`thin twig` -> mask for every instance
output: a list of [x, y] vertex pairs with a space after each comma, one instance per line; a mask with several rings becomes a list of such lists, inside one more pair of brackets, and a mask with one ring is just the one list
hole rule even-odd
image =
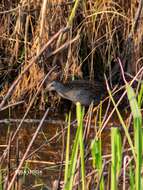
[[22, 160], [21, 160], [19, 165], [15, 172], [15, 173], [11, 180], [7, 189], [8, 190], [10, 190], [16, 178], [16, 176], [17, 176], [19, 171], [23, 164], [27, 156], [29, 151], [33, 144], [33, 143], [37, 136], [39, 131], [40, 131], [40, 130], [47, 115], [49, 111], [49, 109], [47, 109], [41, 121], [34, 134], [31, 141], [30, 142], [22, 158]]
[[25, 114], [24, 115], [21, 121], [14, 134], [12, 138], [12, 142], [13, 141], [19, 130], [23, 122], [23, 121], [26, 117], [30, 109], [36, 98], [40, 91], [42, 86], [43, 86], [44, 83], [47, 78], [56, 67], [55, 65], [48, 73], [45, 77], [43, 81], [41, 83], [36, 93], [32, 99], [29, 106], [28, 107]]
[[[126, 91], [125, 91], [120, 98], [111, 112], [103, 125], [100, 131], [100, 135], [101, 133], [104, 129], [109, 121], [114, 112], [122, 100], [126, 93]], [[134, 80], [135, 82], [139, 74], [143, 72], [143, 66], [138, 72], [133, 79], [130, 84], [131, 86], [134, 82]]]
[[124, 71], [120, 58], [117, 58], [121, 71], [122, 77], [124, 81], [125, 84], [127, 84], [127, 80], [126, 82]]
[[[37, 124], [41, 122], [41, 119], [24, 119], [24, 121], [22, 117], [22, 119], [15, 119], [9, 118], [7, 119], [6, 117], [5, 119], [1, 119], [0, 122], [0, 124], [7, 124], [11, 123], [16, 124], [21, 123], [21, 122], [26, 124]], [[48, 118], [50, 119], [44, 121], [44, 123], [49, 124], [61, 125], [66, 124], [65, 121], [59, 120], [55, 120], [51, 118], [52, 119]], [[29, 127], [28, 125], [26, 126]]]
[[134, 19], [134, 23], [132, 29], [132, 30], [129, 35], [129, 36], [133, 35], [133, 33], [137, 32], [138, 27], [141, 14], [143, 6], [143, 0], [140, 0], [139, 3], [138, 8], [136, 12], [135, 18]]
[[7, 93], [3, 99], [0, 105], [0, 112], [2, 108], [3, 107], [7, 100], [11, 95], [19, 81], [23, 78], [24, 75], [31, 67], [37, 60], [47, 48], [60, 34], [66, 31], [67, 31], [68, 28], [66, 27], [64, 28], [63, 28], [56, 33], [44, 46], [39, 52], [30, 62], [27, 66], [18, 77], [13, 83], [9, 89]]
[[26, 101], [18, 101], [20, 102], [13, 103], [6, 106], [1, 109], [1, 111], [3, 111], [10, 108], [11, 107], [18, 106], [16, 105], [22, 104]]
[[[56, 67], [55, 65], [47, 74], [44, 79], [41, 83], [34, 97], [33, 97], [31, 102], [30, 103], [30, 104], [27, 109], [25, 114], [24, 114], [23, 118], [19, 120], [20, 122], [20, 123], [17, 128], [12, 137], [12, 142], [16, 136], [26, 117], [29, 112], [30, 109], [32, 105], [35, 100], [35, 99], [40, 91], [41, 88], [43, 84], [47, 78]], [[5, 158], [5, 157], [7, 153], [7, 149], [6, 149], [1, 157], [0, 161]], [[7, 120], [4, 121], [6, 122], [9, 120], [5, 121]], [[12, 120], [11, 121], [12, 123]], [[14, 120], [13, 121], [14, 123]]]

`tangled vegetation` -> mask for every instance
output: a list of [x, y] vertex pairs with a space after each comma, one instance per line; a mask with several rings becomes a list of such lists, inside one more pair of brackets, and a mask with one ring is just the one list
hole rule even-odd
[[[82, 0], [42, 0], [0, 0], [0, 111], [11, 109], [18, 105], [23, 109], [24, 115], [13, 136], [8, 135], [7, 146], [7, 151], [15, 139], [19, 130], [28, 114], [30, 109], [37, 110], [43, 110], [56, 104], [58, 96], [54, 96], [49, 92], [45, 93], [45, 88], [48, 83], [54, 80], [62, 81], [64, 83], [76, 79], [82, 79], [96, 82], [102, 81], [106, 85], [108, 96], [109, 104], [105, 106], [106, 110], [102, 109], [102, 102], [98, 106], [94, 108], [90, 106], [86, 115], [84, 109], [77, 103], [76, 107], [77, 121], [77, 131], [71, 150], [70, 143], [71, 112], [67, 115], [65, 124], [67, 130], [66, 151], [62, 150], [66, 155], [65, 162], [64, 181], [64, 185], [63, 189], [72, 189], [80, 184], [81, 189], [117, 189], [117, 187], [127, 187], [138, 190], [142, 189], [142, 184], [141, 180], [143, 136], [142, 127], [143, 83], [143, 7], [142, 0], [130, 0], [126, 1], [120, 0]], [[117, 128], [113, 127], [111, 130], [111, 148], [110, 155], [102, 155], [102, 139], [101, 135], [114, 113], [115, 112], [124, 134], [123, 144], [122, 141], [122, 136]], [[23, 164], [42, 125], [49, 111], [48, 108], [42, 119], [19, 164], [15, 173], [10, 177], [8, 172], [5, 184], [5, 189], [10, 190]], [[91, 141], [90, 134], [92, 120], [94, 120], [94, 136]], [[122, 115], [118, 106], [120, 103], [122, 109], [127, 110], [127, 114]], [[62, 174], [60, 174], [57, 190], [60, 188], [60, 180], [63, 179]], [[63, 129], [59, 136], [63, 138], [65, 142]], [[4, 159], [6, 154], [2, 153], [1, 161]], [[129, 133], [130, 125], [132, 128], [133, 134]], [[82, 128], [86, 117], [86, 122], [84, 130]], [[61, 168], [63, 167], [64, 157], [61, 163]], [[127, 95], [123, 102], [121, 102], [126, 93]], [[2, 185], [3, 181], [0, 183], [1, 189], [4, 189]], [[124, 103], [126, 103], [127, 109], [125, 109]], [[3, 162], [0, 167], [3, 168]]]

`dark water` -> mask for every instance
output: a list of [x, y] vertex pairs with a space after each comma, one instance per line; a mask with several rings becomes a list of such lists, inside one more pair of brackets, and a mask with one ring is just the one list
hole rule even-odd
[[[53, 189], [53, 182], [59, 179], [61, 168], [61, 164], [63, 152], [65, 148], [66, 140], [64, 131], [66, 131], [64, 123], [65, 115], [59, 115], [53, 116], [49, 115], [43, 125], [30, 150], [28, 154], [27, 160], [20, 171], [18, 177], [18, 184], [22, 186], [21, 189], [40, 189], [44, 186], [48, 187], [49, 189]], [[36, 115], [32, 114], [26, 119], [33, 119], [33, 122], [30, 120], [23, 123], [20, 129], [18, 134], [15, 139], [11, 144], [10, 155], [10, 173], [14, 172], [27, 148], [37, 128], [38, 124], [38, 118], [39, 122], [42, 117], [43, 113]], [[1, 133], [0, 144], [0, 156], [2, 156], [8, 142], [9, 136], [14, 133], [19, 124], [20, 119], [21, 119], [23, 114], [15, 112], [11, 114], [7, 113], [1, 114], [0, 135]], [[110, 130], [103, 132], [102, 136], [102, 140], [103, 154], [110, 154]], [[94, 129], [91, 129], [88, 141], [90, 142], [95, 136]], [[75, 135], [76, 129], [76, 125], [71, 128], [71, 139], [73, 139]], [[6, 169], [7, 165], [5, 159], [1, 167]], [[9, 122], [3, 118], [9, 119], [12, 118], [12, 122], [8, 123]], [[63, 180], [63, 171], [61, 176]], [[6, 122], [2, 123], [2, 120]], [[25, 174], [25, 177], [22, 175]]]
[[[63, 136], [65, 136], [64, 131], [65, 126], [64, 121], [64, 116], [57, 115], [53, 117], [51, 116], [47, 116], [46, 120], [43, 124], [28, 154], [27, 160], [20, 171], [18, 177], [18, 183], [24, 185], [19, 189], [40, 189], [44, 186], [49, 187], [49, 189], [52, 189], [54, 181], [59, 179], [59, 175], [61, 166], [63, 147]], [[13, 142], [11, 142], [10, 155], [10, 173], [13, 173], [21, 159], [27, 148], [33, 136], [44, 113], [33, 115], [35, 114], [31, 113], [22, 125], [20, 129]], [[13, 113], [8, 113], [6, 112], [1, 114], [0, 119], [0, 132], [1, 136], [0, 141], [0, 156], [1, 158], [7, 146], [9, 139], [10, 135], [15, 132], [23, 115], [22, 113], [14, 111]], [[8, 165], [6, 161], [7, 157], [1, 161], [1, 168], [6, 169]], [[8, 122], [8, 118], [10, 121], [12, 122]], [[73, 135], [75, 130], [73, 129]], [[22, 175], [25, 174], [25, 177]]]

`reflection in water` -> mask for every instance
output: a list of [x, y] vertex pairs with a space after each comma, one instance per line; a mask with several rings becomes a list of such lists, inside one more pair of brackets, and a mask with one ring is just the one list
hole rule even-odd
[[[43, 125], [43, 127], [33, 144], [32, 148], [28, 154], [32, 156], [28, 156], [28, 162], [27, 160], [29, 170], [25, 172], [21, 170], [20, 176], [22, 176], [22, 171], [26, 176], [26, 187], [27, 185], [31, 185], [34, 179], [39, 179], [43, 184], [44, 180], [50, 187], [52, 181], [58, 178], [58, 167], [56, 163], [60, 162], [61, 158], [61, 137], [57, 138], [53, 138], [58, 131], [60, 130], [60, 126], [52, 125]], [[22, 156], [26, 150], [27, 147], [36, 129], [37, 125], [33, 124], [24, 124], [20, 130], [17, 138], [19, 146], [19, 161], [22, 157]], [[0, 127], [0, 131], [1, 135], [0, 142], [1, 147], [0, 150], [0, 156], [2, 155], [4, 150], [5, 150], [5, 146], [1, 145], [5, 145], [7, 141], [7, 137], [9, 133], [13, 133], [16, 129], [16, 124], [14, 125], [9, 125], [5, 126], [1, 124]], [[15, 167], [16, 155], [15, 153], [16, 141], [12, 143], [11, 150], [11, 164], [12, 168]], [[52, 139], [51, 143], [47, 141], [52, 138]], [[34, 153], [32, 153], [36, 150], [38, 150]], [[40, 145], [42, 147], [39, 149]]]
[[[65, 136], [66, 126], [64, 120], [60, 116], [53, 119], [51, 118], [51, 125], [48, 119], [43, 125], [38, 135], [31, 148], [24, 166], [19, 172], [19, 181], [22, 181], [23, 187], [29, 188], [35, 185], [38, 190], [38, 183], [40, 189], [41, 185], [39, 184], [44, 184], [49, 187], [52, 187], [54, 181], [59, 179], [59, 175], [61, 166], [63, 147], [62, 141], [66, 142]], [[11, 173], [14, 171], [26, 150], [35, 132], [38, 125], [38, 119], [36, 120], [29, 120], [25, 120], [15, 140], [11, 145], [10, 163], [11, 167]], [[10, 133], [14, 133], [18, 125], [20, 120], [16, 120], [17, 116], [8, 124], [8, 120], [2, 120], [6, 122], [0, 124], [0, 131], [1, 135], [0, 142], [1, 147], [0, 148], [0, 155], [2, 155], [5, 149], [4, 145], [8, 144], [8, 137]], [[110, 140], [109, 131], [102, 134], [103, 154], [108, 154], [110, 149]], [[71, 142], [75, 136], [76, 129], [76, 125], [73, 125], [71, 132]], [[91, 129], [89, 137], [89, 141], [95, 137], [94, 129]], [[4, 163], [2, 167], [6, 167]], [[18, 141], [18, 146], [16, 145]], [[17, 150], [19, 150], [17, 154]], [[25, 177], [22, 176], [25, 175]], [[7, 117], [2, 117], [5, 118]]]

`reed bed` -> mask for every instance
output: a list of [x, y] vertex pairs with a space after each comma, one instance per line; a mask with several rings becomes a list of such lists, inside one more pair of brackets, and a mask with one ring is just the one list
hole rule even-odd
[[[102, 0], [98, 1], [90, 0], [84, 1], [48, 0], [2, 1], [0, 3], [0, 112], [7, 111], [10, 119], [12, 109], [17, 107], [22, 111], [23, 115], [13, 134], [8, 131], [6, 141], [6, 148], [0, 157], [0, 189], [18, 189], [18, 173], [25, 163], [25, 171], [27, 167], [26, 161], [34, 141], [38, 135], [47, 115], [49, 117], [49, 108], [54, 107], [58, 113], [66, 104], [59, 101], [58, 97], [48, 92], [45, 95], [45, 88], [48, 82], [55, 80], [65, 82], [69, 80], [80, 79], [95, 81], [104, 81], [106, 84], [108, 96], [95, 107], [91, 105], [88, 110], [77, 102], [76, 107], [76, 130], [74, 140], [71, 134], [72, 128], [72, 119], [75, 114], [73, 109], [68, 112], [64, 126], [61, 132], [50, 139], [62, 138], [63, 145], [61, 158], [59, 179], [56, 187], [53, 185], [52, 189], [63, 189], [67, 190], [74, 189], [99, 189], [103, 190], [132, 189], [140, 190], [143, 189], [142, 171], [143, 139], [142, 119], [143, 113], [142, 109], [143, 105], [143, 45], [142, 41], [143, 37], [143, 31], [142, 10], [143, 4], [141, 0], [124, 1]], [[16, 155], [16, 169], [11, 173], [11, 166], [10, 151], [12, 146], [16, 148], [17, 144], [13, 145], [24, 122], [27, 118], [31, 110], [35, 112], [44, 111], [45, 113], [34, 135], [20, 161], [18, 153]], [[109, 134], [110, 147], [107, 154], [103, 147], [106, 143], [103, 139], [103, 134], [107, 129]], [[25, 184], [25, 175], [21, 181]], [[7, 157], [6, 165], [2, 164]], [[66, 113], [62, 110], [63, 115]]]
[[[69, 190], [75, 188], [75, 186], [79, 186], [83, 189], [110, 189], [114, 190], [119, 189], [142, 189], [142, 153], [143, 155], [142, 148], [142, 140], [143, 136], [142, 129], [142, 117], [134, 91], [131, 86], [127, 86], [127, 93], [133, 117], [133, 135], [134, 139], [132, 140], [130, 133], [125, 134], [125, 138], [130, 139], [128, 143], [128, 147], [126, 150], [122, 142], [122, 136], [120, 131], [118, 127], [111, 127], [111, 145], [110, 154], [109, 158], [102, 154], [103, 150], [102, 149], [102, 145], [101, 136], [97, 137], [97, 135], [90, 143], [91, 149], [87, 150], [87, 143], [80, 145], [81, 142], [85, 141], [84, 135], [81, 136], [79, 131], [81, 126], [81, 121], [84, 122], [79, 116], [83, 114], [82, 109], [79, 109], [79, 103], [77, 103], [77, 119], [78, 123], [76, 136], [74, 140], [73, 148], [71, 154], [71, 159], [66, 160], [66, 168], [69, 167], [69, 174], [71, 171], [71, 176], [65, 173], [66, 179], [64, 182], [64, 189]], [[88, 167], [92, 167], [92, 173], [85, 172], [85, 168], [90, 168]], [[69, 151], [70, 150], [66, 151], [66, 155], [69, 159]], [[77, 178], [77, 175], [80, 175], [79, 172], [81, 169], [81, 178]], [[122, 117], [118, 110], [118, 117], [122, 119]], [[90, 156], [86, 156], [86, 152], [90, 152]], [[92, 161], [92, 164], [89, 166], [88, 160]], [[125, 161], [126, 157], [128, 157], [128, 161]], [[69, 131], [67, 140], [69, 140]], [[121, 185], [122, 178], [124, 180]], [[68, 128], [70, 130], [70, 124]], [[67, 144], [69, 148], [69, 143], [67, 143]], [[82, 155], [85, 151], [84, 156]], [[74, 149], [76, 145], [76, 150]], [[71, 169], [74, 167], [74, 170]], [[128, 152], [130, 149], [130, 153]]]

